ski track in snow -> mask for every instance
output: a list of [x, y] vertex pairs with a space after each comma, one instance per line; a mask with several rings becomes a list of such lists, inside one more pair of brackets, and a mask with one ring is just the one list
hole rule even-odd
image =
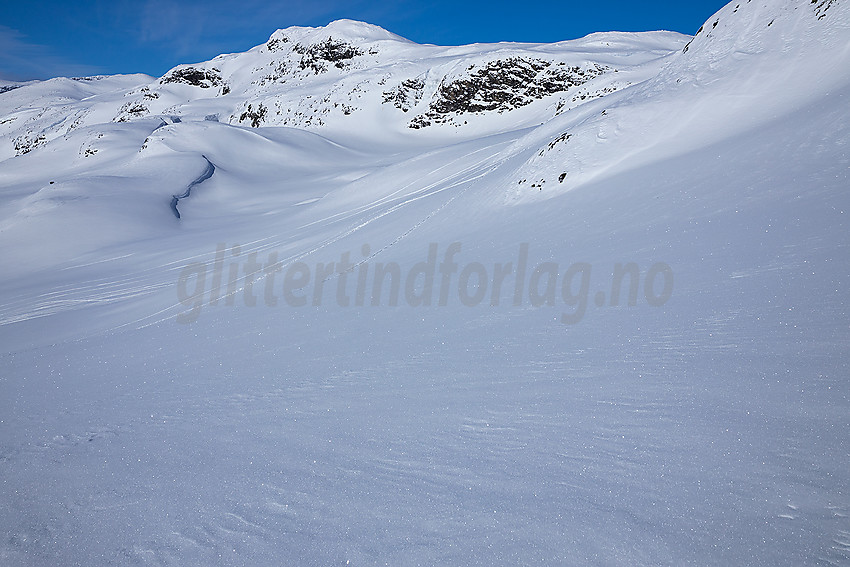
[[[241, 245], [244, 254], [265, 253], [282, 248], [292, 238], [302, 238], [308, 229], [320, 231], [358, 216], [367, 217], [313, 247], [280, 260], [284, 269], [291, 264], [312, 256], [374, 222], [420, 200], [431, 197], [481, 178], [496, 167], [492, 162], [499, 154], [499, 150], [510, 142], [498, 142], [455, 159], [429, 172], [418, 182], [412, 182], [378, 201], [300, 225], [291, 233], [268, 237], [261, 241]], [[178, 259], [117, 280], [101, 280], [59, 289], [34, 297], [21, 297], [14, 303], [0, 306], [0, 325], [16, 323], [95, 305], [101, 305], [146, 297], [173, 287], [182, 269], [192, 261], [211, 262], [213, 251], [209, 256], [195, 256]], [[155, 325], [172, 318], [183, 306], [176, 303], [160, 311], [118, 327]], [[403, 233], [373, 253], [366, 261], [370, 260], [400, 241], [457, 198], [456, 194]], [[440, 171], [485, 151], [489, 154], [457, 172], [431, 180]], [[265, 274], [259, 273], [241, 275], [235, 294], [243, 291], [242, 283], [250, 278], [261, 281]], [[214, 166], [208, 160], [207, 170], [189, 188], [207, 179], [214, 173]], [[410, 190], [426, 180], [427, 185]]]

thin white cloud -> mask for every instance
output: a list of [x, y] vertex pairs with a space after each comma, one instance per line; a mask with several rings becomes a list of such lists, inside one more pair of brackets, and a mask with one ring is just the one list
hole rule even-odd
[[19, 31], [0, 24], [0, 79], [15, 81], [38, 79], [44, 79], [59, 76], [76, 76], [96, 74], [100, 71], [94, 66], [77, 64], [52, 52], [48, 47], [26, 41], [26, 37]]

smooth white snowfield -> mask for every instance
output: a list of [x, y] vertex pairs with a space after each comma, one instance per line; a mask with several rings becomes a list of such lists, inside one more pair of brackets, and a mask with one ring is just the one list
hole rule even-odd
[[[721, 9], [693, 39], [673, 33], [603, 34], [552, 45], [420, 46], [359, 21], [277, 31], [264, 46], [169, 72], [175, 83], [142, 75], [38, 81], [0, 95], [0, 565], [850, 565], [850, 146], [850, 10], [846, 1], [740, 0]], [[431, 305], [411, 305], [425, 293], [421, 276], [409, 290], [405, 277], [436, 249]], [[393, 262], [402, 275], [395, 307], [387, 284], [373, 307], [374, 270]], [[640, 270], [635, 305], [629, 306], [629, 276], [612, 306], [612, 271], [631, 262]], [[653, 307], [669, 277], [673, 293]], [[452, 248], [455, 272], [440, 270]], [[516, 277], [525, 249], [527, 276]], [[551, 270], [559, 277], [547, 297]]]

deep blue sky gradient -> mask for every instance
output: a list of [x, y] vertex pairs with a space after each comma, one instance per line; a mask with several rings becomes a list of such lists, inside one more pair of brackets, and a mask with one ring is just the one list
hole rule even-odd
[[726, 2], [703, 0], [689, 2], [664, 0], [648, 3], [620, 0], [537, 2], [509, 2], [498, 0], [407, 0], [375, 2], [361, 0], [285, 1], [242, 0], [236, 3], [217, 0], [82, 0], [74, 2], [56, 0], [0, 1], [0, 79], [17, 80], [66, 76], [144, 72], [158, 77], [175, 65], [207, 60], [221, 53], [244, 51], [267, 40], [272, 31], [293, 25], [320, 26], [344, 17], [373, 23], [416, 42], [446, 45], [506, 41], [550, 42], [581, 37], [595, 31], [643, 31], [664, 29], [692, 34]]

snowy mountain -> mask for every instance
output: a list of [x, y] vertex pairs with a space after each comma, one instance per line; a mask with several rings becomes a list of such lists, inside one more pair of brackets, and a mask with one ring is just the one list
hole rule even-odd
[[677, 34], [596, 34], [583, 40], [551, 45], [508, 44], [443, 47], [417, 45], [369, 24], [343, 20], [318, 29], [295, 27], [276, 31], [267, 42], [245, 53], [224, 55], [200, 64], [178, 66], [157, 80], [145, 76], [60, 79], [28, 86], [5, 102], [4, 133], [12, 144], [4, 148], [5, 156], [21, 155], [58, 137], [67, 137], [75, 130], [108, 122], [131, 122], [158, 117], [218, 121], [233, 125], [277, 126], [348, 131], [365, 121], [375, 124], [383, 135], [440, 124], [467, 125], [470, 119], [479, 126], [473, 136], [495, 129], [491, 119], [482, 119], [489, 110], [502, 114], [540, 102], [533, 115], [526, 111], [514, 124], [547, 119], [589, 100], [642, 81], [655, 73], [661, 60], [687, 41]]
[[850, 9], [844, 0], [739, 0], [713, 14], [693, 38], [673, 33], [602, 33], [553, 44], [418, 45], [370, 24], [341, 19], [322, 28], [287, 27], [249, 51], [176, 67], [158, 78], [140, 74], [0, 84], [0, 392], [1, 564], [6, 565], [419, 564], [850, 565], [850, 410], [848, 298], [849, 251]]

